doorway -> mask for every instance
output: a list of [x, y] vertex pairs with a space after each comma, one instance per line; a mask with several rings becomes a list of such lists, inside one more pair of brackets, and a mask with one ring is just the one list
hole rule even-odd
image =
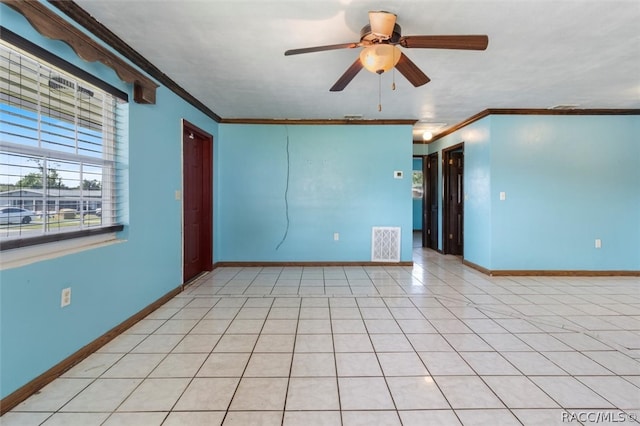
[[423, 247], [431, 248], [438, 251], [438, 242], [439, 238], [438, 227], [438, 152], [426, 156], [423, 162], [424, 190], [425, 196], [423, 202]]
[[412, 189], [413, 216], [412, 220], [413, 224], [413, 247], [423, 247], [424, 245], [423, 237], [424, 221], [424, 215], [423, 211], [424, 207], [424, 161], [425, 157], [421, 156], [413, 156]]
[[443, 151], [443, 178], [444, 182], [443, 213], [443, 254], [463, 255], [464, 229], [463, 230], [464, 216], [464, 189], [463, 185], [464, 177], [464, 144], [460, 144]]
[[213, 236], [212, 228], [213, 218], [213, 210], [212, 206], [213, 194], [212, 170], [213, 166], [213, 137], [183, 119], [183, 263], [183, 282], [185, 283], [194, 278], [203, 272], [212, 270], [213, 260], [213, 252], [212, 248]]

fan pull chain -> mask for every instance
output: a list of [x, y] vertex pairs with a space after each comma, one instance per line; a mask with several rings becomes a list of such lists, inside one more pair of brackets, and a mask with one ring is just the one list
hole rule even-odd
[[380, 112], [382, 111], [381, 98], [381, 77], [382, 73], [379, 73], [379, 100], [378, 111]]
[[[392, 90], [394, 91], [396, 90], [395, 79], [395, 65], [394, 65], [392, 69]], [[393, 55], [394, 63], [395, 64], [395, 48], [393, 51]]]

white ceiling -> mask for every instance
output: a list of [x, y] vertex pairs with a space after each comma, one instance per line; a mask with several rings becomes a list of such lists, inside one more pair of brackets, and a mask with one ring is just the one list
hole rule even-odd
[[[419, 132], [434, 122], [452, 126], [487, 108], [548, 108], [558, 105], [576, 105], [580, 108], [640, 108], [640, 0], [466, 0], [305, 0], [162, 0], [75, 0], [78, 4], [162, 71], [222, 118], [342, 119], [345, 115], [360, 114], [366, 119], [417, 119]], [[328, 92], [330, 88], [357, 57], [359, 49], [329, 51], [284, 57], [286, 49], [359, 41], [359, 30], [368, 22], [368, 10], [386, 10], [397, 14], [403, 35], [432, 34], [488, 34], [489, 45], [486, 51], [403, 49], [404, 53], [432, 79], [428, 84], [415, 88], [399, 73], [395, 71], [396, 91], [391, 90], [393, 73], [382, 75], [382, 112], [378, 111], [379, 77], [365, 70], [361, 71], [342, 92]]]

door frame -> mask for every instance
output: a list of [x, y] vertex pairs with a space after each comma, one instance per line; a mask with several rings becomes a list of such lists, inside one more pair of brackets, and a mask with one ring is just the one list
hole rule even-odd
[[[433, 201], [438, 201], [438, 195], [437, 191], [438, 185], [437, 181], [439, 176], [437, 168], [438, 164], [438, 151], [423, 157], [423, 213], [422, 246], [438, 251], [440, 251], [438, 247], [439, 235], [437, 223], [438, 212], [438, 208], [433, 213], [432, 208]], [[431, 170], [432, 159], [435, 159], [435, 172]], [[433, 237], [435, 240], [435, 248], [429, 244]], [[435, 177], [435, 185], [432, 185], [432, 177]], [[431, 226], [435, 216], [435, 227]], [[436, 190], [431, 192], [432, 187]]]
[[427, 156], [423, 155], [414, 155], [412, 159], [421, 159], [422, 161], [421, 163], [422, 167], [421, 169], [423, 181], [422, 184], [421, 212], [420, 221], [421, 219], [421, 227], [420, 231], [421, 237], [421, 247], [425, 247], [426, 242], [425, 235], [425, 212], [426, 182], [425, 184], [426, 178], [426, 173], [425, 175], [426, 168], [425, 163]]
[[[421, 211], [420, 215], [420, 219], [421, 229], [419, 230], [421, 237], [421, 246], [425, 247], [424, 246], [425, 241], [424, 238], [424, 199], [425, 195], [424, 191], [425, 187], [424, 181], [425, 177], [424, 172], [425, 168], [424, 163], [426, 157], [423, 155], [413, 155], [412, 160], [421, 160], [421, 166], [422, 166], [419, 170], [412, 167], [412, 173], [417, 171], [421, 172], [423, 176], [422, 191], [422, 196], [420, 200]], [[417, 231], [414, 226], [412, 230], [415, 234]], [[412, 203], [416, 201], [413, 198], [413, 190], [412, 192]], [[413, 209], [413, 203], [412, 206]]]
[[176, 195], [180, 197], [181, 203], [181, 263], [183, 287], [195, 277], [185, 279], [185, 235], [184, 228], [185, 224], [184, 201], [185, 177], [184, 138], [187, 133], [192, 133], [205, 141], [205, 145], [203, 149], [202, 163], [203, 169], [204, 181], [208, 183], [209, 191], [205, 190], [203, 196], [204, 215], [203, 222], [205, 224], [204, 233], [209, 236], [205, 240], [204, 257], [209, 259], [202, 272], [213, 270], [213, 165], [213, 146], [214, 140], [213, 136], [186, 120], [182, 118], [181, 133], [181, 193]]
[[[448, 235], [450, 224], [450, 218], [449, 211], [450, 207], [447, 198], [451, 189], [451, 184], [448, 177], [449, 167], [449, 161], [451, 158], [451, 154], [456, 151], [462, 151], [463, 159], [463, 183], [464, 181], [464, 142], [460, 143], [442, 150], [442, 169], [443, 189], [441, 201], [442, 203], [442, 218], [443, 222], [442, 230], [443, 254], [451, 254], [451, 243]], [[460, 228], [459, 231], [462, 235], [462, 251], [461, 256], [464, 256], [464, 186], [463, 184], [461, 198], [462, 207]]]

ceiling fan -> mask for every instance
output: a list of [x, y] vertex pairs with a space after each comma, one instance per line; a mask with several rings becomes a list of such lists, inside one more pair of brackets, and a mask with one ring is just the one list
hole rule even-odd
[[330, 89], [330, 91], [342, 91], [359, 72], [363, 68], [378, 74], [388, 71], [394, 67], [416, 87], [426, 84], [431, 80], [396, 46], [407, 48], [453, 49], [466, 50], [486, 50], [489, 38], [485, 35], [418, 35], [402, 36], [400, 26], [396, 23], [397, 15], [386, 11], [369, 11], [369, 23], [361, 29], [359, 42], [337, 44], [295, 49], [285, 51], [285, 56], [314, 52], [362, 47], [359, 58], [352, 64]]

